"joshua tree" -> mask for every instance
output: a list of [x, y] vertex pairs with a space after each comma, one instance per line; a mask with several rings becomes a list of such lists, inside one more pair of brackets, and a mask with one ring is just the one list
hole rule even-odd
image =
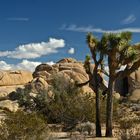
[[103, 62], [103, 53], [102, 53], [99, 51], [100, 43], [91, 33], [88, 33], [86, 40], [93, 58], [95, 66], [94, 64], [94, 68], [92, 73], [91, 71], [90, 68], [90, 58], [88, 57], [86, 57], [85, 66], [87, 74], [88, 73], [90, 81], [89, 80], [89, 85], [91, 86], [94, 91], [96, 95], [96, 136], [100, 137], [102, 136], [101, 132], [100, 115], [100, 105], [99, 100], [100, 102], [99, 93], [99, 87], [100, 83], [102, 83], [100, 76], [98, 72], [99, 67]]
[[[116, 33], [114, 34], [112, 33], [104, 34], [102, 38], [101, 39], [101, 45], [100, 52], [101, 50], [103, 54], [107, 55], [107, 59], [109, 70], [109, 80], [107, 96], [107, 103], [106, 126], [106, 135], [107, 137], [111, 137], [112, 135], [112, 124], [113, 106], [112, 95], [114, 91], [115, 80], [119, 77], [123, 78], [123, 77], [127, 76], [134, 71], [140, 66], [140, 57], [136, 57], [138, 56], [136, 49], [136, 47], [133, 47], [130, 43], [131, 39], [131, 35], [132, 36], [130, 32], [124, 32], [120, 33]], [[121, 66], [126, 66], [126, 68], [125, 69], [121, 71]]]
[[[122, 78], [127, 76], [134, 71], [140, 66], [140, 60], [139, 53], [136, 51], [140, 49], [140, 44], [135, 45], [131, 45], [131, 38], [132, 36], [130, 32], [123, 32], [121, 33], [114, 33], [116, 34], [111, 33], [107, 33], [103, 35], [100, 41], [98, 41], [90, 32], [87, 36], [87, 42], [95, 64], [93, 75], [89, 71], [90, 78], [89, 83], [93, 83], [94, 87], [93, 87], [96, 94], [96, 136], [101, 136], [100, 114], [99, 94], [99, 82], [98, 69], [101, 68], [102, 72], [106, 74], [103, 63], [104, 56], [106, 56], [108, 64], [109, 70], [109, 81], [107, 93], [107, 104], [106, 113], [107, 111], [106, 118], [106, 136], [111, 138], [112, 134], [112, 123], [113, 107], [112, 94], [114, 93], [114, 89], [115, 81], [118, 77]], [[86, 67], [86, 71], [90, 69], [89, 66], [89, 59], [86, 59], [85, 64], [87, 65]], [[127, 67], [123, 70], [121, 70], [122, 65]], [[93, 80], [92, 76], [93, 77], [95, 78]]]

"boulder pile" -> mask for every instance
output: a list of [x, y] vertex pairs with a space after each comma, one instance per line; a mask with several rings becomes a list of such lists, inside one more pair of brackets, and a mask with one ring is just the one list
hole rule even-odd
[[[51, 85], [52, 80], [54, 75], [62, 77], [61, 76], [66, 79], [68, 79], [72, 82], [83, 83], [88, 81], [89, 79], [89, 78], [84, 68], [83, 63], [79, 62], [74, 59], [70, 58], [66, 58], [59, 61], [55, 64], [51, 66], [47, 64], [40, 64], [40, 65], [36, 67], [35, 72], [33, 74], [33, 79], [30, 84], [32, 88], [32, 92], [34, 93], [38, 93], [38, 90], [43, 89], [48, 89]], [[83, 93], [93, 93], [93, 90], [88, 85], [83, 86], [82, 89]], [[52, 93], [49, 94], [52, 95]]]
[[[89, 79], [82, 62], [78, 62], [78, 61], [72, 58], [64, 58], [53, 65], [43, 64], [39, 64], [41, 65], [37, 66], [33, 74], [31, 72], [23, 71], [0, 71], [0, 109], [7, 109], [10, 111], [15, 112], [18, 108], [18, 104], [15, 102], [10, 101], [10, 100], [7, 95], [9, 95], [10, 92], [15, 91], [16, 91], [17, 88], [23, 88], [30, 87], [30, 96], [34, 96], [34, 97], [42, 90], [48, 90], [52, 85], [52, 81], [54, 77], [54, 75], [57, 76], [63, 77], [66, 82], [67, 80], [72, 82], [83, 83], [88, 81]], [[88, 84], [84, 86], [83, 86], [81, 90], [82, 93], [90, 93], [93, 95], [95, 95], [93, 91], [89, 86]], [[52, 91], [48, 91], [50, 92], [47, 92], [49, 97], [52, 97], [53, 95]]]

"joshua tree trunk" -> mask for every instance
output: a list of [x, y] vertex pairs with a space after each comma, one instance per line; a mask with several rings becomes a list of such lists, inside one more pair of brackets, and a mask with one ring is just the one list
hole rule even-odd
[[96, 121], [96, 135], [97, 137], [101, 137], [102, 136], [101, 132], [101, 128], [100, 115], [100, 102], [99, 87], [99, 82], [100, 82], [102, 81], [99, 81], [98, 72], [98, 64], [96, 63], [94, 68], [93, 73], [91, 73], [90, 66], [90, 64], [88, 60], [86, 63], [85, 61], [85, 67], [86, 71], [89, 76], [89, 84], [93, 91], [95, 92], [96, 96], [96, 105], [95, 103], [96, 107], [95, 105], [96, 111], [96, 119], [95, 117]]
[[112, 137], [113, 136], [112, 131], [112, 123], [113, 109], [113, 100], [112, 96], [114, 95], [112, 95], [114, 91], [114, 86], [115, 82], [113, 78], [112, 79], [112, 75], [109, 80], [109, 83], [107, 96], [107, 100], [106, 115], [106, 137]]
[[97, 68], [95, 66], [94, 71], [95, 77], [94, 75], [95, 81], [95, 90], [94, 88], [96, 95], [96, 137], [101, 137], [102, 136], [101, 132], [101, 128], [100, 115], [100, 101], [99, 88], [98, 90], [99, 86], [99, 85], [98, 81], [99, 83], [98, 78]]

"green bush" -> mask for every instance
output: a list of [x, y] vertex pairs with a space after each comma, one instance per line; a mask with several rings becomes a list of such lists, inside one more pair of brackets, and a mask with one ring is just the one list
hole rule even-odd
[[30, 92], [32, 90], [27, 88], [27, 87], [23, 88], [25, 89], [19, 88], [18, 87], [16, 91], [9, 94], [10, 101], [11, 100], [17, 100], [17, 101], [21, 107], [25, 107], [27, 109], [31, 109], [31, 110], [35, 108], [35, 106], [34, 97], [30, 96]]
[[[26, 89], [19, 89], [15, 92], [12, 93], [8, 96], [13, 100], [18, 100], [18, 103], [27, 110], [39, 112], [47, 117], [48, 123], [59, 123], [64, 122], [71, 121], [72, 123], [76, 121], [88, 121], [95, 122], [95, 99], [94, 95], [87, 93], [82, 93], [82, 92], [81, 88], [78, 88], [73, 80], [65, 76], [61, 75], [55, 75], [55, 73], [52, 77], [51, 83], [51, 87], [47, 90], [41, 90], [35, 97], [31, 96], [30, 97], [31, 88], [27, 87], [24, 88]], [[101, 106], [101, 119], [102, 123], [104, 123], [106, 118], [106, 99], [104, 99], [100, 98]], [[115, 100], [114, 105], [114, 113], [117, 117], [116, 112], [118, 103]], [[52, 92], [54, 96], [50, 98], [48, 95], [49, 90], [50, 91]]]
[[9, 113], [5, 114], [8, 116], [1, 122], [0, 129], [0, 139], [3, 140], [42, 140], [48, 136], [48, 131], [47, 123], [43, 116], [39, 115], [35, 113], [29, 113], [21, 111], [19, 111], [15, 113]]
[[[9, 95], [10, 99], [15, 100], [17, 100], [20, 105], [20, 106], [25, 108], [25, 110], [35, 111], [40, 113], [46, 116], [49, 123], [58, 123], [70, 121], [73, 122], [83, 120], [91, 121], [94, 122], [95, 120], [95, 100], [93, 95], [82, 93], [81, 89], [75, 86], [76, 84], [70, 79], [62, 75], [53, 75], [52, 77], [51, 84], [52, 86], [46, 91], [47, 90], [42, 90], [38, 93], [36, 97], [34, 97], [30, 96], [31, 89], [27, 87], [24, 88], [26, 89], [19, 89], [15, 92], [14, 92]], [[48, 92], [51, 90], [54, 95], [52, 99], [48, 96]]]
[[75, 83], [70, 80], [72, 79], [66, 79], [64, 76], [60, 75], [61, 76], [54, 75], [52, 79], [52, 86], [50, 90], [53, 92], [54, 96], [54, 98], [50, 99], [49, 100], [46, 92], [38, 94], [38, 95], [36, 98], [36, 104], [37, 104], [36, 108], [41, 111], [44, 113], [42, 114], [47, 114], [47, 120], [51, 123], [58, 123], [70, 121], [72, 123], [76, 121], [85, 120], [92, 121], [93, 123], [95, 116], [95, 100], [93, 96], [89, 94], [86, 94], [82, 93], [81, 89], [75, 86]]
[[[92, 95], [88, 93], [82, 93], [81, 89], [75, 86], [76, 84], [69, 78], [64, 77], [66, 76], [60, 75], [54, 75], [52, 76], [51, 85], [52, 85], [48, 90], [48, 91], [44, 90], [42, 90], [38, 93], [36, 97], [34, 97], [30, 96], [30, 88], [20, 89], [18, 89], [16, 93], [13, 93], [10, 95], [11, 99], [15, 99], [19, 101], [20, 106], [24, 106], [26, 110], [36, 111], [47, 116], [48, 122], [51, 123], [60, 123], [65, 121], [68, 120], [78, 121], [83, 120], [95, 122], [95, 102], [94, 95]], [[104, 123], [106, 119], [106, 99], [104, 99], [100, 98], [101, 106], [101, 119], [102, 123]], [[118, 103], [116, 100], [114, 103], [114, 112], [115, 116], [117, 116], [116, 112], [117, 112]], [[48, 93], [50, 89], [54, 94], [53, 98], [49, 98]], [[115, 117], [113, 118], [116, 119]]]

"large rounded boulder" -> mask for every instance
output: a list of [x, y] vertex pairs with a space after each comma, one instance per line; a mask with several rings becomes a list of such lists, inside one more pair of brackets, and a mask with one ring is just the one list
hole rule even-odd
[[140, 68], [131, 74], [130, 75], [128, 78], [129, 90], [130, 95], [131, 93], [130, 100], [137, 101], [135, 100], [140, 100]]

